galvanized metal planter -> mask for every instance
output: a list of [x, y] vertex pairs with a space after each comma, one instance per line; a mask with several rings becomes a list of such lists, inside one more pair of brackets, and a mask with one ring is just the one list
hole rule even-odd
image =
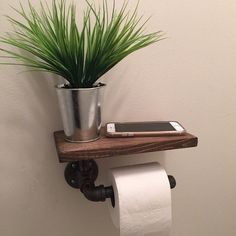
[[62, 118], [64, 130], [65, 135], [67, 140], [71, 142], [88, 142], [93, 141], [98, 139], [99, 137], [101, 126], [101, 104], [103, 96], [103, 92], [105, 85], [100, 83], [98, 85], [91, 88], [66, 88], [64, 84], [56, 86], [57, 95], [58, 97], [60, 110]]

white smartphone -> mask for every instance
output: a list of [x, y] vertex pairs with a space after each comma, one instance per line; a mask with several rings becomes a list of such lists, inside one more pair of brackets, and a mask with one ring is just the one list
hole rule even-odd
[[174, 135], [181, 135], [187, 132], [186, 131], [177, 121], [152, 121], [150, 122], [133, 122], [117, 123], [115, 122], [107, 123], [105, 127], [105, 132], [106, 136], [111, 137], [118, 137], [147, 136], [153, 136]]

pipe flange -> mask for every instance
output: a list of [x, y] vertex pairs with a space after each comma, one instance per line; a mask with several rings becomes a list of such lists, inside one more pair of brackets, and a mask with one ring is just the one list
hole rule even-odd
[[72, 187], [81, 189], [81, 188], [85, 182], [87, 182], [94, 183], [97, 178], [98, 174], [98, 167], [95, 161], [93, 160], [82, 160], [80, 161], [72, 162], [68, 163], [65, 169], [64, 175], [67, 183]]

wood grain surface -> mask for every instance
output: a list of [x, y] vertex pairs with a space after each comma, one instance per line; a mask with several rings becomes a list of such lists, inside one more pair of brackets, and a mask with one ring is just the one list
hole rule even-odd
[[95, 141], [87, 143], [71, 143], [65, 140], [64, 131], [56, 131], [54, 134], [55, 142], [60, 162], [68, 162], [80, 160], [91, 159], [105, 158], [107, 157], [134, 154], [149, 152], [161, 151], [174, 149], [194, 147], [197, 146], [198, 138], [188, 133], [180, 136], [171, 136], [149, 137], [133, 137], [115, 138], [111, 138], [105, 137], [102, 130], [101, 138]]

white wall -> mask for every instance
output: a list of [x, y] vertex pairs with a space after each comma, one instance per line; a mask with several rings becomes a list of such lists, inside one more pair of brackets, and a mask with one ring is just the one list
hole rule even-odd
[[[236, 174], [236, 128], [235, 124], [236, 114], [236, 28], [235, 23], [236, 1], [230, 0], [181, 0], [177, 1], [165, 0], [143, 0], [140, 4], [140, 12], [153, 17], [149, 25], [151, 31], [162, 29], [166, 32], [167, 39], [130, 56], [105, 76], [108, 85], [106, 91], [104, 109], [104, 121], [163, 120], [178, 120], [200, 139], [198, 148], [169, 151], [139, 155], [133, 158], [126, 157], [105, 159], [98, 162], [101, 171], [99, 181], [106, 182], [106, 174], [109, 167], [156, 160], [161, 162], [169, 173], [173, 174], [177, 180], [177, 188], [172, 191], [173, 203], [173, 236], [231, 236], [236, 235], [236, 206], [235, 202], [236, 196], [235, 184]], [[106, 204], [88, 202], [78, 191], [68, 187], [63, 178], [64, 164], [58, 164], [52, 133], [62, 128], [53, 85], [58, 82], [53, 76], [39, 73], [20, 73], [23, 68], [0, 66], [1, 91], [0, 96], [0, 236], [88, 236], [97, 235], [102, 236], [119, 235], [110, 220]], [[8, 5], [17, 6], [18, 0], [0, 1], [0, 34], [10, 29], [3, 14], [14, 14]], [[28, 0], [22, 0], [24, 6]], [[132, 6], [137, 1], [130, 1]], [[34, 0], [35, 5], [40, 2]]]

